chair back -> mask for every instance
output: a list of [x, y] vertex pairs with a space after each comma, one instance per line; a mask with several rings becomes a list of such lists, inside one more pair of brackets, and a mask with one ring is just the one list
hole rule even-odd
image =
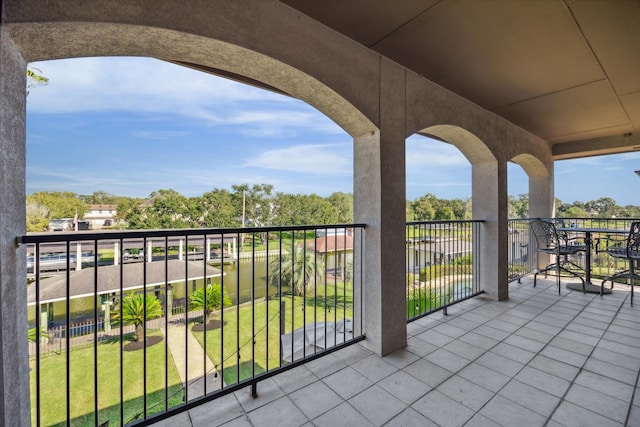
[[556, 248], [559, 244], [559, 237], [553, 222], [549, 220], [539, 219], [532, 219], [529, 224], [538, 244], [538, 248]]
[[640, 259], [640, 221], [631, 223], [630, 231], [627, 240], [627, 257], [630, 258]]

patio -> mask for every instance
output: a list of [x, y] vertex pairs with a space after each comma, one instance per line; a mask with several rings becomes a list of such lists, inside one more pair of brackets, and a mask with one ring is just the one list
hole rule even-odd
[[532, 275], [510, 285], [508, 301], [499, 302], [477, 297], [450, 307], [446, 317], [440, 312], [408, 324], [408, 347], [381, 358], [357, 344], [260, 383], [257, 398], [252, 398], [248, 388], [155, 424], [159, 426], [347, 426], [385, 425], [390, 426], [583, 426], [588, 425], [609, 426], [640, 426], [640, 391], [637, 386], [640, 367], [640, 309], [629, 305], [628, 286], [617, 285], [612, 294], [603, 296], [567, 290], [563, 277], [562, 295], [558, 296], [554, 278], [539, 280], [536, 288], [532, 288]]

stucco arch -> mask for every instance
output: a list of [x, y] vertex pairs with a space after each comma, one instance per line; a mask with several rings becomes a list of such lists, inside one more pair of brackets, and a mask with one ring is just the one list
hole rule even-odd
[[277, 89], [295, 98], [305, 101], [334, 121], [354, 138], [375, 131], [376, 126], [346, 98], [314, 76], [293, 66], [253, 50], [224, 41], [191, 33], [164, 28], [130, 24], [83, 22], [47, 22], [43, 23], [24, 23], [8, 24], [4, 27], [12, 36], [27, 61], [36, 61], [80, 57], [107, 56], [127, 56], [150, 57], [167, 61], [188, 63], [220, 70], [260, 82]]
[[542, 161], [530, 154], [520, 154], [513, 157], [512, 161], [522, 167], [523, 169], [530, 178], [548, 178], [551, 174], [549, 170], [545, 166]]
[[493, 162], [497, 161], [492, 152], [482, 140], [472, 133], [458, 126], [450, 125], [435, 125], [424, 129], [419, 133], [433, 136], [437, 138], [445, 141], [457, 147], [469, 161], [472, 165]]

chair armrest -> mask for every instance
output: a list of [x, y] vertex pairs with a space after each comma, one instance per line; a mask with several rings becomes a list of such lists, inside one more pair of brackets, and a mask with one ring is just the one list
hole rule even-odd
[[[596, 253], [607, 252], [607, 249], [611, 247], [624, 247], [626, 244], [626, 238], [618, 236], [608, 235], [604, 237], [599, 237], [595, 239], [595, 243]], [[605, 247], [601, 248], [601, 243], [603, 243]]]

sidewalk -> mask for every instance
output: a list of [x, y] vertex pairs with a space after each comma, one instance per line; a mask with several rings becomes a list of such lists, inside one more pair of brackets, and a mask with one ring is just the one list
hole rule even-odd
[[210, 393], [221, 388], [221, 375], [215, 378], [216, 369], [213, 363], [189, 329], [183, 324], [174, 324], [169, 326], [167, 331], [163, 330], [175, 365], [179, 373], [181, 380], [186, 385], [186, 401], [188, 401], [205, 395], [205, 377], [206, 379], [206, 393]]

